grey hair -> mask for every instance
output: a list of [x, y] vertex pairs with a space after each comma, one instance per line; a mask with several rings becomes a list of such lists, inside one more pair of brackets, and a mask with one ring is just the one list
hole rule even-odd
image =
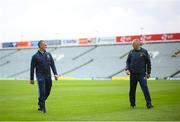
[[138, 45], [142, 46], [142, 41], [141, 43], [139, 39], [134, 39], [132, 44]]

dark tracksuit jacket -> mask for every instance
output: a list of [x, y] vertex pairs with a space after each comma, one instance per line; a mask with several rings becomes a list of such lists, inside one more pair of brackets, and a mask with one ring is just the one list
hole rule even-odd
[[130, 71], [130, 73], [135, 74], [147, 74], [145, 73], [150, 74], [151, 72], [151, 62], [150, 57], [146, 49], [142, 48], [139, 50], [131, 50], [128, 56], [126, 64], [126, 69]]
[[53, 72], [55, 76], [56, 75], [57, 75], [56, 67], [55, 66], [54, 61], [50, 53], [46, 52], [42, 53], [39, 51], [37, 53], [32, 56], [31, 64], [30, 75], [30, 80], [34, 80], [34, 67], [36, 70], [36, 77], [37, 75], [37, 74], [41, 74], [49, 76], [51, 76], [51, 73], [50, 66]]
[[34, 68], [36, 72], [36, 75], [38, 83], [39, 96], [39, 100], [38, 105], [40, 105], [40, 107], [44, 107], [45, 105], [45, 101], [47, 98], [49, 96], [52, 84], [51, 73], [51, 68], [55, 76], [56, 75], [57, 75], [56, 67], [55, 66], [54, 61], [50, 53], [46, 52], [46, 51], [43, 53], [39, 51], [32, 56], [30, 71], [30, 80], [34, 80]]
[[135, 106], [135, 95], [137, 83], [139, 81], [141, 87], [145, 97], [146, 101], [147, 104], [151, 104], [151, 100], [147, 84], [146, 75], [151, 73], [151, 62], [150, 57], [147, 50], [143, 48], [140, 48], [140, 50], [134, 50], [134, 49], [130, 51], [126, 62], [126, 70], [129, 70], [130, 72], [130, 92], [129, 94], [131, 106]]

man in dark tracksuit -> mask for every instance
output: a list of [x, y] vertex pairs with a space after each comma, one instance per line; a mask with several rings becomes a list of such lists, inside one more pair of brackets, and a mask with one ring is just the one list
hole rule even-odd
[[56, 69], [53, 58], [52, 57], [50, 53], [46, 52], [47, 45], [46, 44], [42, 39], [38, 44], [39, 48], [38, 52], [36, 53], [32, 56], [30, 72], [30, 84], [34, 84], [34, 69], [36, 69], [36, 75], [38, 83], [38, 88], [39, 92], [38, 103], [39, 106], [38, 111], [40, 111], [44, 113], [46, 113], [46, 111], [45, 102], [49, 95], [51, 90], [52, 82], [51, 76], [51, 72], [50, 68], [51, 68], [57, 81], [58, 77]]
[[135, 108], [136, 104], [135, 99], [136, 89], [138, 81], [139, 81], [140, 85], [144, 95], [146, 101], [146, 105], [148, 109], [151, 108], [153, 108], [153, 106], [151, 102], [151, 99], [147, 84], [147, 78], [151, 77], [150, 76], [151, 70], [151, 64], [150, 57], [146, 49], [143, 49], [141, 46], [141, 42], [139, 40], [135, 40], [132, 45], [134, 49], [130, 51], [130, 52], [127, 59], [126, 64], [126, 70], [128, 75], [130, 75], [130, 89], [129, 96], [131, 108]]

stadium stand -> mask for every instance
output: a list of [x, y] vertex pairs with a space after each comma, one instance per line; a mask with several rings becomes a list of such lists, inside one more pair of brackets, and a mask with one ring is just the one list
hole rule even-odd
[[180, 50], [176, 51], [172, 56], [172, 57], [176, 57], [180, 54]]
[[16, 50], [3, 50], [1, 51], [1, 55], [0, 59], [2, 59], [11, 55], [13, 55], [13, 54], [18, 52], [20, 50], [18, 49]]
[[180, 77], [180, 70], [177, 71], [170, 76], [171, 77]]
[[[48, 50], [52, 54], [56, 64], [57, 69], [60, 75], [67, 77], [86, 78], [110, 78], [114, 76], [126, 76], [124, 70], [126, 63], [126, 58], [131, 48], [132, 50], [131, 44], [112, 44], [110, 45], [97, 45], [81, 46], [59, 47], [49, 47]], [[156, 77], [162, 79], [169, 77], [180, 77], [180, 58], [178, 54], [174, 57], [171, 57], [179, 51], [180, 43], [178, 42], [166, 42], [162, 43], [148, 43], [143, 45], [149, 52], [151, 57], [152, 63], [152, 77]], [[28, 48], [26, 49], [0, 49], [0, 78], [28, 79], [29, 79], [29, 73], [31, 57], [38, 50], [35, 48]]]

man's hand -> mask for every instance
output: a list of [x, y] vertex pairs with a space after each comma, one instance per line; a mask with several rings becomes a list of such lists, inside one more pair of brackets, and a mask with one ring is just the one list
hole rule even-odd
[[147, 74], [146, 77], [148, 80], [150, 78], [150, 74]]
[[128, 70], [126, 70], [126, 74], [129, 75], [130, 75], [130, 71]]
[[30, 80], [30, 84], [34, 84], [34, 80]]
[[54, 75], [55, 80], [58, 80], [59, 75], [58, 77], [58, 75]]

